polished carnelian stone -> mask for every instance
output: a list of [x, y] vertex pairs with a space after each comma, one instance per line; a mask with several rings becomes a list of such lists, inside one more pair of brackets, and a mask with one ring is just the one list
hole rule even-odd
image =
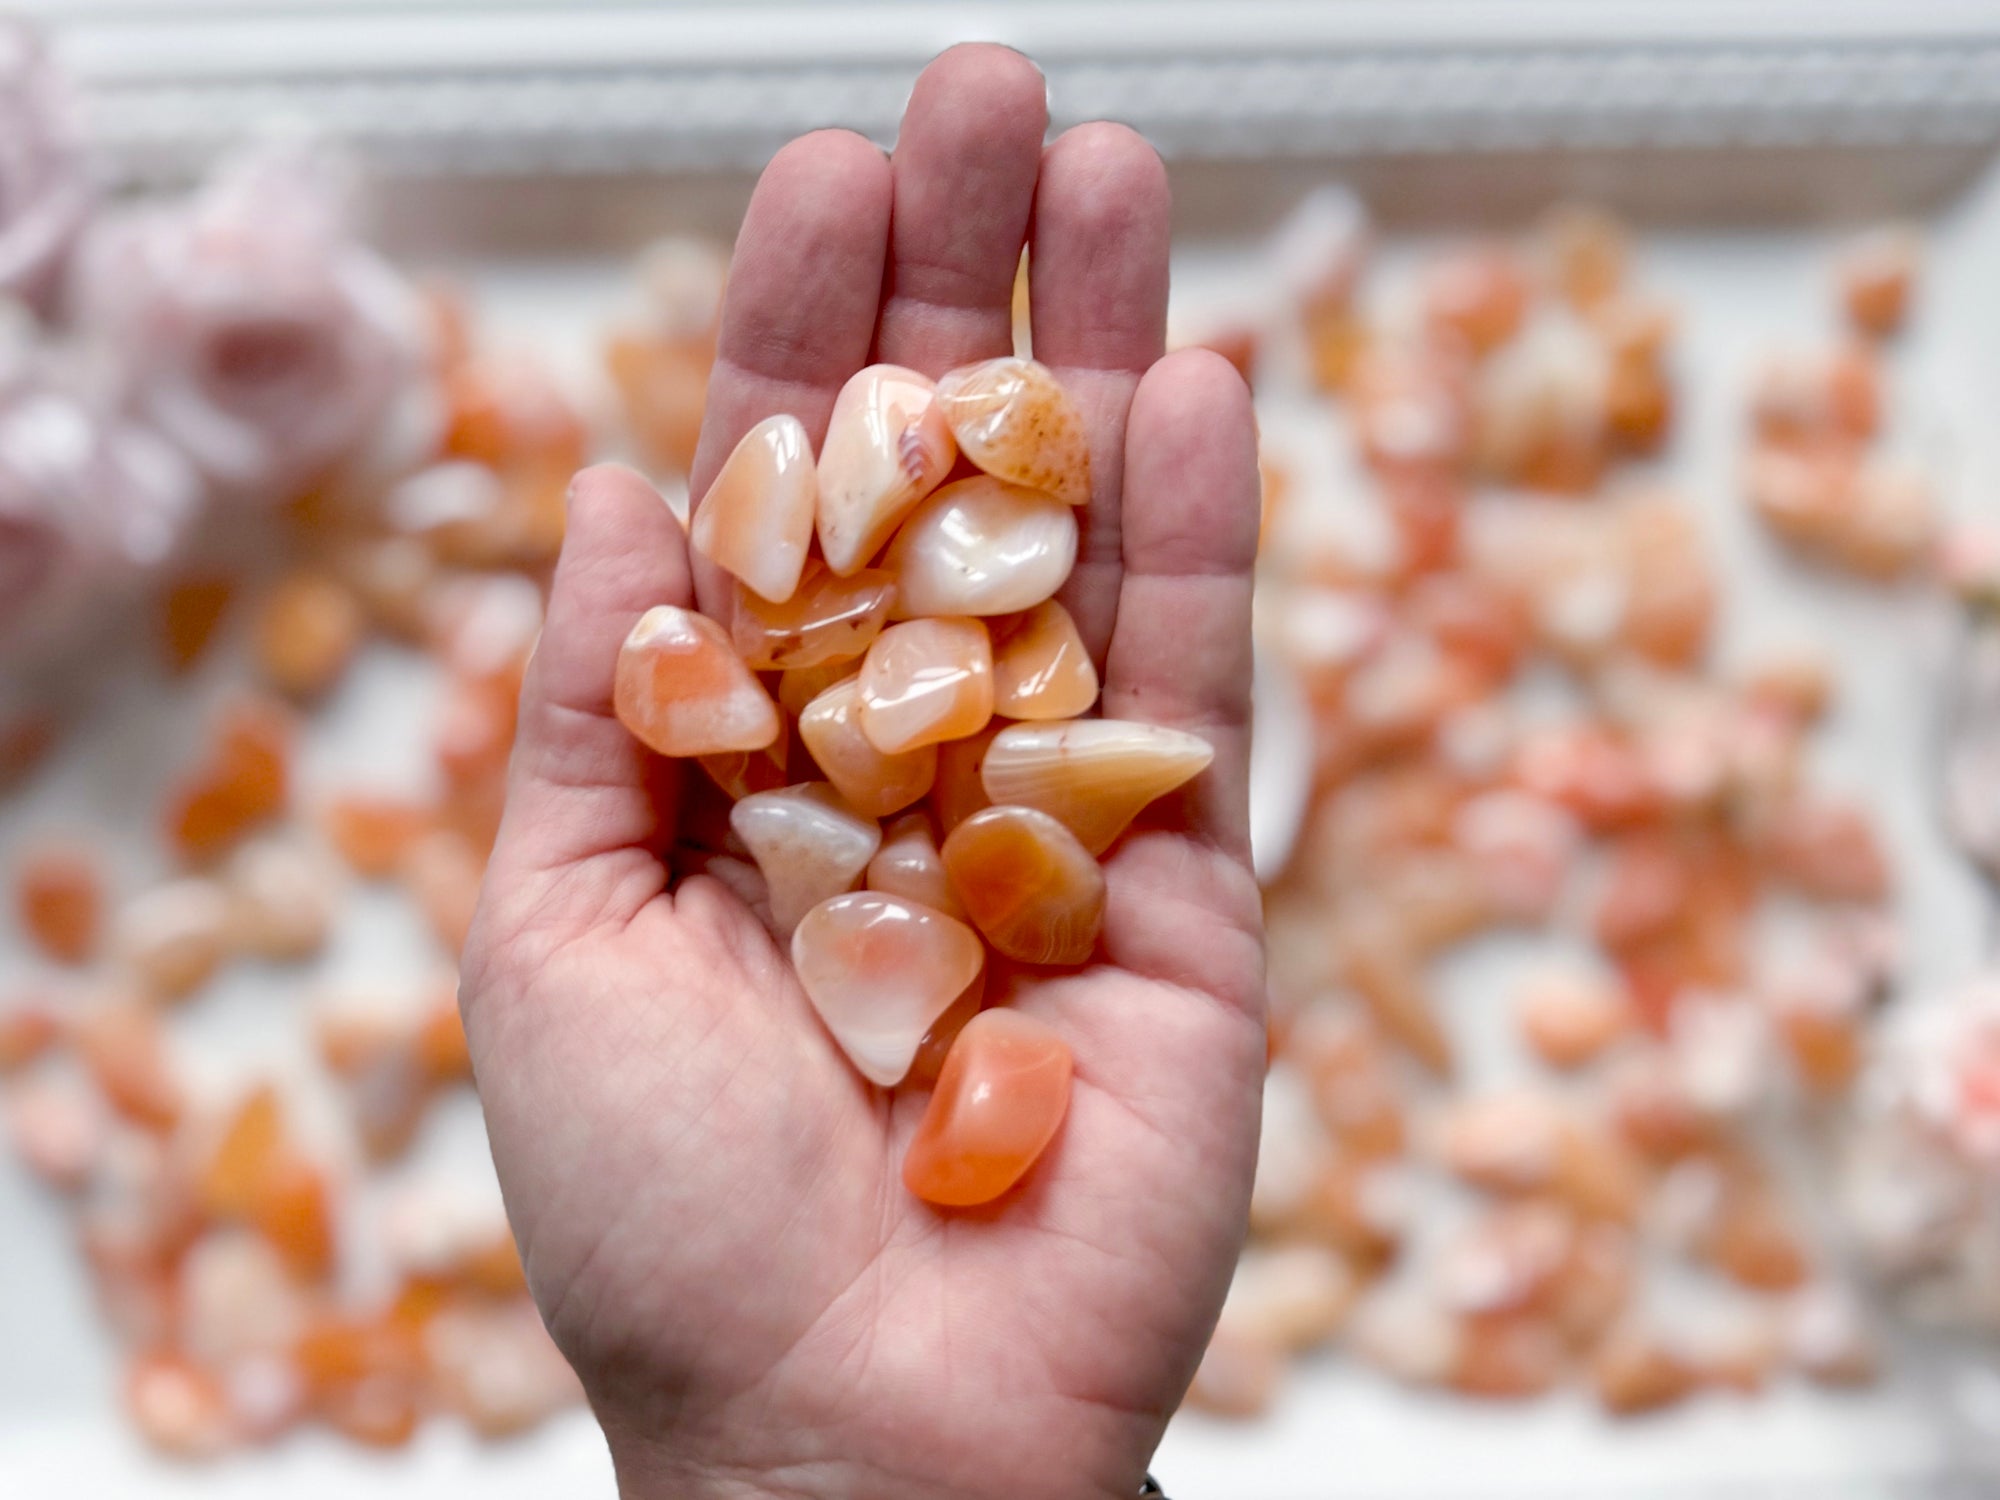
[[248, 700], [231, 708], [221, 719], [212, 753], [169, 795], [165, 820], [169, 837], [183, 857], [198, 861], [216, 858], [253, 826], [279, 813], [288, 801], [293, 722], [291, 715], [270, 700]]
[[942, 1206], [970, 1206], [989, 1202], [1007, 1191], [1026, 1174], [1055, 1135], [1068, 1108], [1073, 1070], [1071, 1050], [1048, 1026], [1015, 1010], [984, 1010], [967, 1022], [947, 1056], [934, 1092], [903, 1162], [903, 1180], [913, 1195]]
[[408, 850], [434, 825], [434, 812], [420, 801], [366, 793], [347, 793], [332, 798], [320, 811], [319, 827], [343, 859], [357, 874], [370, 878], [384, 878], [394, 873]]
[[93, 955], [101, 929], [104, 903], [104, 880], [97, 862], [87, 848], [63, 844], [51, 844], [28, 851], [17, 868], [16, 904], [23, 929], [47, 957], [63, 963], [81, 963]]

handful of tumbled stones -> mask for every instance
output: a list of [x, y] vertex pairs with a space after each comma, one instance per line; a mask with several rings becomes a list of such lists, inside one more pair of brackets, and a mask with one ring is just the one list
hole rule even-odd
[[1045, 366], [1007, 357], [956, 370], [936, 382], [892, 364], [864, 368], [841, 389], [816, 463], [803, 424], [788, 414], [762, 420], [742, 438], [692, 515], [690, 543], [735, 579], [731, 625], [670, 604], [651, 609], [630, 632], [617, 663], [616, 712], [658, 754], [695, 759], [734, 800], [729, 824], [764, 874], [772, 922], [820, 1019], [857, 1069], [874, 1084], [937, 1083], [902, 1170], [910, 1191], [938, 1205], [987, 1203], [1021, 1180], [1062, 1124], [1071, 1085], [1070, 1050], [1050, 1028], [1017, 1011], [981, 1008], [988, 950], [1018, 965], [1076, 967], [1091, 961], [1107, 896], [1098, 861], [1144, 806], [1202, 772], [1213, 752], [1200, 737], [1143, 723], [1084, 717], [1098, 699], [1098, 674], [1070, 613], [1054, 597], [1071, 571], [1091, 482], [1082, 416]]

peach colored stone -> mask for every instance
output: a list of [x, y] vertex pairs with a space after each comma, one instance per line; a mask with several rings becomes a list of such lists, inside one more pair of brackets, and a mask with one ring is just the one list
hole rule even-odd
[[662, 756], [685, 757], [763, 749], [779, 737], [779, 712], [762, 685], [741, 662], [721, 626], [691, 610], [665, 604], [648, 611], [634, 626], [619, 653], [613, 702], [619, 719], [644, 743]]
[[742, 437], [691, 515], [689, 543], [767, 601], [782, 602], [790, 598], [798, 585], [811, 543], [818, 490], [810, 442], [798, 418], [779, 414], [757, 423]]
[[273, 687], [295, 698], [312, 698], [327, 692], [345, 671], [360, 644], [366, 623], [361, 603], [351, 590], [329, 575], [303, 569], [279, 580], [262, 602], [254, 625], [253, 640], [259, 668]]
[[952, 371], [938, 381], [937, 398], [960, 450], [978, 467], [997, 478], [1051, 494], [1069, 505], [1083, 505], [1090, 498], [1090, 449], [1081, 413], [1048, 368], [1030, 359], [1009, 357], [991, 360]]
[[848, 380], [836, 400], [819, 462], [818, 534], [822, 553], [835, 573], [849, 576], [867, 565], [881, 550], [905, 515], [947, 476], [957, 449], [937, 400], [936, 385], [917, 372], [893, 364], [866, 367]]
[[903, 1162], [903, 1181], [912, 1194], [941, 1207], [973, 1206], [997, 1199], [1025, 1176], [1059, 1130], [1069, 1104], [1073, 1069], [1071, 1050], [1049, 1026], [1015, 1010], [993, 1008], [972, 1018], [958, 1036]]
[[1145, 806], [1197, 776], [1213, 759], [1213, 748], [1197, 735], [1132, 721], [1102, 719], [1050, 724], [1016, 724], [1002, 731], [987, 750], [981, 773], [986, 793], [995, 804], [1018, 804], [1048, 813], [1069, 828], [1091, 854], [1103, 854]]
[[865, 569], [846, 579], [832, 573], [817, 561], [810, 561], [795, 593], [783, 603], [772, 604], [746, 589], [739, 592], [732, 621], [734, 646], [747, 665], [758, 670], [810, 667], [857, 658], [867, 650], [889, 616], [896, 591], [895, 577], [884, 570]]
[[862, 702], [859, 677], [851, 677], [819, 693], [799, 716], [799, 734], [806, 748], [829, 781], [856, 810], [871, 817], [882, 817], [912, 805], [930, 790], [936, 775], [938, 750], [928, 743], [893, 755], [877, 749], [864, 732], [861, 720]]
[[1016, 619], [992, 623], [996, 715], [1019, 720], [1042, 721], [1076, 718], [1095, 706], [1099, 690], [1098, 676], [1073, 619], [1063, 605], [1051, 599], [1032, 608]]
[[790, 943], [794, 965], [809, 999], [834, 1038], [859, 1071], [872, 1082], [887, 1088], [905, 1077], [926, 1034], [982, 970], [985, 951], [976, 934], [964, 924], [923, 905], [895, 896], [865, 891], [836, 896], [813, 908], [798, 924]]
[[866, 876], [867, 888], [912, 899], [964, 921], [966, 913], [951, 887], [928, 817], [920, 812], [902, 816], [888, 827], [881, 847], [870, 862]]
[[870, 648], [860, 672], [861, 726], [869, 741], [886, 753], [897, 753], [974, 734], [989, 722], [993, 704], [992, 662], [988, 634], [980, 620], [962, 618], [929, 618], [909, 621], [886, 630]]
[[899, 618], [945, 615], [1002, 615], [1028, 609], [1052, 596], [1068, 576], [1077, 552], [1078, 532], [1074, 509], [1047, 495], [981, 475], [948, 484], [921, 503], [899, 530], [883, 558], [883, 566], [898, 580], [893, 614]]
[[170, 1001], [186, 998], [211, 977], [230, 953], [234, 935], [231, 904], [224, 887], [206, 878], [192, 877], [160, 885], [132, 899], [118, 915], [111, 944], [124, 966], [155, 996]]

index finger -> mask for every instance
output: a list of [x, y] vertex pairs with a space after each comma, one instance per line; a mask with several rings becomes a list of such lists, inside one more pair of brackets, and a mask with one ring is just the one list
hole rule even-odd
[[[842, 383], [865, 363], [873, 340], [888, 243], [892, 190], [889, 163], [879, 148], [853, 132], [826, 129], [796, 139], [776, 153], [760, 178], [744, 217], [732, 258], [701, 434], [690, 476], [690, 498], [696, 506], [735, 444], [757, 422], [782, 412], [798, 417], [817, 449]], [[704, 612], [727, 619], [728, 581], [711, 562], [694, 557], [697, 597]]]

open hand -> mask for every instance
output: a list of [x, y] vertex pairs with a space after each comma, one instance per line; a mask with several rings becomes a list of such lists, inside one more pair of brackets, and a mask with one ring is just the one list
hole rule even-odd
[[1024, 1185], [984, 1209], [943, 1213], [904, 1191], [899, 1165], [926, 1099], [866, 1084], [822, 1029], [780, 950], [736, 893], [677, 859], [706, 778], [643, 750], [611, 713], [614, 658], [640, 612], [697, 595], [680, 526], [648, 484], [619, 468], [580, 474], [542, 640], [528, 674], [506, 815], [464, 961], [462, 1003], [496, 1163], [537, 1302], [602, 1420], [626, 1496], [1130, 1497], [1202, 1353], [1243, 1234], [1265, 1057], [1260, 906], [1246, 836], [1251, 570], [1259, 517], [1253, 421], [1245, 388], [1226, 362], [1201, 351], [1164, 356], [1169, 201], [1162, 163], [1135, 133], [1106, 123], [1076, 127], [1047, 147], [1044, 80], [1019, 54], [980, 45], [947, 52], [918, 79], [893, 157], [851, 133], [821, 131], [786, 146], [763, 173], [737, 242], [693, 489], [698, 496], [739, 436], [761, 417], [789, 411], [819, 440], [843, 380], [873, 360], [929, 373], [1011, 352], [1010, 293], [1023, 242], [1030, 246], [1034, 347], [1087, 414], [1094, 486], [1077, 565], [1062, 595], [1099, 661], [1105, 714], [1195, 731], [1216, 747], [1210, 770], [1148, 813], [1106, 859], [1109, 901], [1097, 963], [1016, 987], [1007, 1000], [1052, 1025], [1075, 1051], [1075, 1093], [1062, 1131]]

